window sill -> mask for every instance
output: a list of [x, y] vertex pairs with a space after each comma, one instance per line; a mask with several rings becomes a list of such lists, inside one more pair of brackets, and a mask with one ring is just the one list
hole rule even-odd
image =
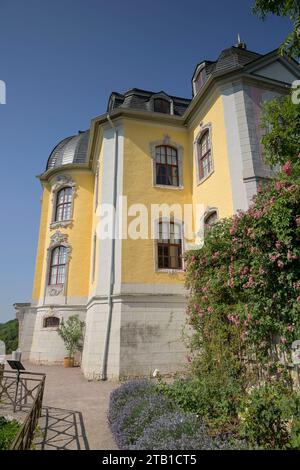
[[71, 226], [73, 223], [73, 219], [69, 219], [69, 220], [56, 221], [51, 223], [50, 225], [50, 229], [54, 229], [62, 227], [62, 228]]
[[181, 185], [177, 186], [170, 185], [166, 185], [154, 184], [153, 187], [156, 188], [165, 189], [178, 190], [182, 190], [185, 188]]
[[209, 174], [200, 180], [197, 181], [197, 186], [199, 186], [205, 182], [206, 180], [210, 178], [210, 177], [214, 172], [214, 170], [212, 170]]
[[155, 271], [155, 272], [160, 273], [174, 274], [180, 273], [184, 273], [184, 269], [180, 268], [181, 269], [169, 269], [157, 268]]
[[44, 325], [41, 329], [41, 331], [46, 331], [44, 332], [49, 331], [47, 332], [51, 331], [55, 331], [57, 332], [59, 328], [60, 327], [44, 327]]

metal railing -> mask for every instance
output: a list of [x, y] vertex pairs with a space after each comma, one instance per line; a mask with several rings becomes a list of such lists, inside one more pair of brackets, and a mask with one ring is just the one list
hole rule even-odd
[[36, 373], [24, 371], [20, 371], [19, 376], [16, 371], [4, 370], [0, 371], [0, 414], [10, 414], [20, 420], [22, 424], [11, 446], [11, 450], [25, 450], [31, 447], [34, 436], [42, 410], [42, 404], [45, 382], [45, 374]]

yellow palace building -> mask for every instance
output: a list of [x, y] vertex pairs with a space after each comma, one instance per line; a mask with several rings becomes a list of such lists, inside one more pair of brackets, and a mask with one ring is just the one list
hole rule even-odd
[[[33, 291], [31, 303], [15, 303], [20, 329], [19, 346], [25, 359], [38, 363], [61, 363], [66, 353], [63, 342], [57, 333], [59, 322], [77, 313], [85, 323], [84, 342], [80, 365], [86, 377], [98, 379], [148, 375], [157, 369], [164, 374], [180, 370], [186, 364], [186, 352], [182, 338], [182, 329], [185, 322], [184, 251], [197, 244], [197, 227], [211, 224], [219, 218], [230, 216], [238, 210], [246, 210], [260, 183], [270, 177], [271, 171], [264, 163], [261, 144], [262, 130], [260, 126], [262, 103], [278, 95], [287, 94], [293, 81], [300, 79], [299, 67], [294, 61], [279, 55], [277, 51], [262, 55], [247, 50], [245, 43], [223, 50], [215, 61], [203, 61], [196, 66], [192, 79], [192, 99], [179, 98], [162, 91], [157, 93], [133, 88], [122, 94], [114, 92], [109, 96], [107, 112], [93, 119], [89, 130], [66, 138], [56, 146], [49, 156], [45, 170], [39, 177], [43, 188], [40, 226]], [[186, 226], [180, 216], [159, 215], [150, 221], [151, 207], [161, 205], [191, 208], [194, 237], [185, 237]], [[129, 236], [127, 229], [139, 212], [143, 208], [146, 225], [154, 224], [155, 236]], [[112, 208], [110, 236], [100, 236], [105, 220], [102, 208]], [[196, 209], [199, 205], [203, 208], [200, 218]]]

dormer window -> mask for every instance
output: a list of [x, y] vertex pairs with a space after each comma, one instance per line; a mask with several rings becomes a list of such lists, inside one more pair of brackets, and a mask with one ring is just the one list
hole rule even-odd
[[170, 107], [171, 109], [170, 103], [168, 100], [161, 98], [155, 98], [154, 101], [154, 111], [157, 112], [168, 114], [170, 114]]
[[202, 87], [204, 84], [206, 80], [206, 71], [205, 64], [201, 64], [203, 65], [199, 65], [198, 70], [195, 74], [194, 78], [193, 79], [193, 89], [194, 95], [196, 95]]

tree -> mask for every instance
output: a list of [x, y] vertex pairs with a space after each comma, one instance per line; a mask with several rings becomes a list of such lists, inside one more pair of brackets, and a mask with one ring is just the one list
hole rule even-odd
[[281, 165], [290, 160], [293, 164], [299, 160], [298, 156], [300, 151], [300, 105], [294, 104], [290, 96], [285, 97], [278, 97], [264, 104], [262, 121], [262, 125], [265, 129], [265, 135], [262, 140], [264, 146], [266, 162], [272, 166]]
[[17, 349], [18, 345], [18, 334], [19, 326], [18, 321], [15, 319], [7, 322], [3, 324], [0, 324], [0, 340], [4, 341], [4, 342], [6, 346], [6, 354], [10, 354], [13, 351]]
[[281, 53], [285, 53], [291, 57], [297, 59], [300, 55], [300, 4], [299, 0], [256, 0], [253, 10], [257, 14], [263, 19], [265, 19], [268, 13], [274, 14], [278, 16], [284, 16], [288, 17], [292, 20], [293, 24], [293, 28], [292, 32], [288, 35], [281, 47]]
[[62, 321], [58, 331], [59, 336], [63, 339], [66, 348], [68, 352], [68, 357], [72, 358], [76, 352], [82, 349], [84, 322], [80, 320], [78, 315], [71, 315], [66, 322]]

